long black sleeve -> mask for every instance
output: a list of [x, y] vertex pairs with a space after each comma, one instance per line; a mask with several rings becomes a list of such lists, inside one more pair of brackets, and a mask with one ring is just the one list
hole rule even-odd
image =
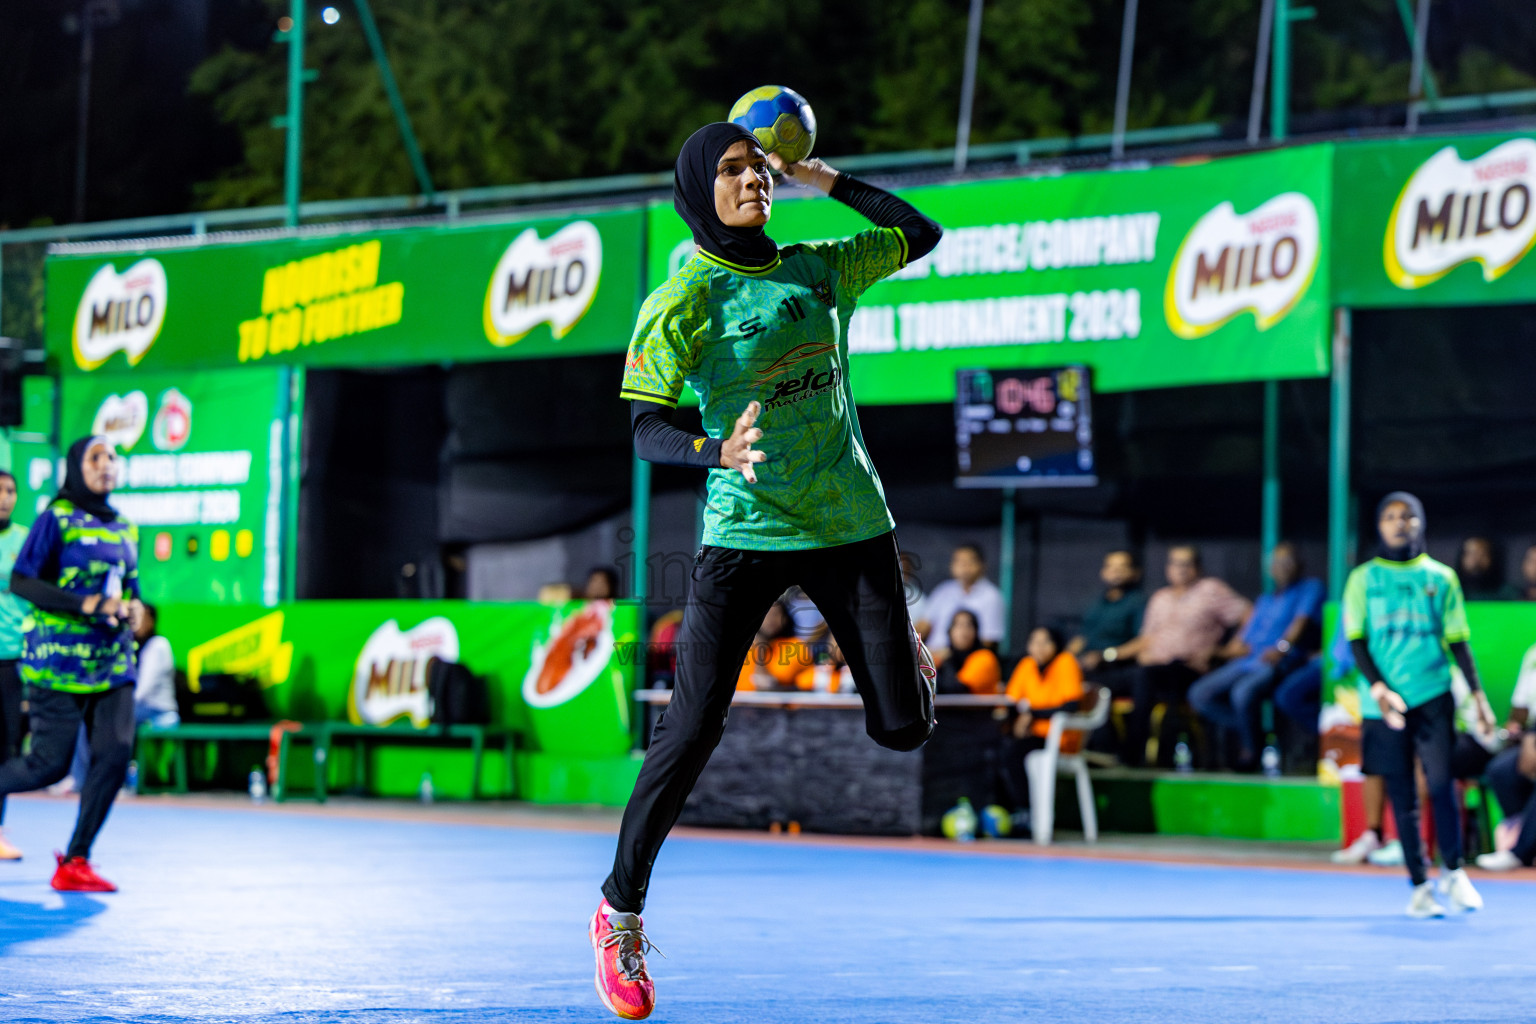
[[1350, 641], [1350, 649], [1357, 668], [1369, 685], [1378, 682], [1387, 682], [1372, 658], [1366, 640], [1362, 637]]
[[631, 421], [635, 452], [642, 460], [660, 464], [701, 468], [719, 468], [722, 442], [703, 435], [695, 435], [674, 425], [671, 418], [672, 409], [663, 404], [631, 399]]
[[1481, 691], [1482, 687], [1475, 663], [1472, 656], [1469, 643], [1465, 640], [1454, 642], [1449, 645], [1451, 653], [1467, 681], [1470, 691], [1475, 694]]
[[36, 578], [13, 573], [10, 582], [11, 592], [38, 607], [50, 611], [83, 615], [83, 597]]
[[857, 211], [879, 227], [900, 229], [907, 241], [910, 262], [926, 255], [934, 249], [942, 235], [942, 227], [904, 200], [884, 190], [840, 172], [830, 192], [830, 196]]

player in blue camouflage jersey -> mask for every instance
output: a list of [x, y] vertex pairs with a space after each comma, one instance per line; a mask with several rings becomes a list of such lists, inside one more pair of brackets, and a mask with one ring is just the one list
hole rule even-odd
[[[848, 327], [858, 299], [871, 285], [932, 250], [942, 233], [939, 226], [902, 200], [812, 160], [786, 166], [737, 125], [717, 122], [690, 136], [677, 159], [673, 204], [692, 232], [698, 251], [642, 305], [619, 394], [629, 400], [636, 453], [651, 462], [709, 468], [703, 542], [694, 562], [678, 644], [678, 667], [672, 701], [656, 728], [622, 822], [615, 862], [588, 930], [597, 959], [597, 988], [607, 1008], [630, 1020], [648, 1016], [656, 998], [644, 959], [648, 944], [640, 919], [654, 858], [722, 734], [740, 666], [768, 607], [791, 585], [799, 585], [821, 611], [843, 651], [864, 703], [867, 733], [884, 747], [910, 751], [925, 742], [933, 727], [932, 665], [909, 620], [892, 516], [861, 433], [848, 376]], [[799, 184], [817, 188], [869, 218], [875, 226], [844, 240], [779, 248], [764, 231], [774, 199], [771, 166]], [[694, 435], [671, 422], [685, 383], [698, 394], [705, 435]]]
[[29, 703], [32, 741], [29, 752], [0, 763], [0, 796], [43, 788], [65, 777], [82, 723], [92, 751], [91, 769], [82, 785], [76, 827], [66, 854], [61, 855], [51, 886], [62, 891], [115, 892], [116, 886], [97, 875], [89, 862], [91, 847], [124, 780], [133, 745], [136, 668], [132, 630], [142, 615], [137, 574], [138, 530], [106, 502], [114, 485], [117, 460], [112, 442], [102, 437], [87, 437], [73, 443], [66, 458], [66, 477], [58, 494], [34, 523], [12, 571], [11, 590], [35, 606], [26, 623], [20, 670]]

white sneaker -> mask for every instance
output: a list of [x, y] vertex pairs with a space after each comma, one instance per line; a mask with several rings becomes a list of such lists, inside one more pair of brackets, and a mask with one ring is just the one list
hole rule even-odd
[[1436, 897], [1433, 882], [1427, 881], [1414, 887], [1411, 899], [1406, 911], [1407, 915], [1416, 919], [1424, 919], [1432, 917], [1442, 917], [1446, 916], [1446, 910]]
[[1514, 870], [1525, 866], [1512, 850], [1506, 850], [1481, 855], [1476, 858], [1476, 865], [1484, 870], [1500, 872]]
[[1381, 844], [1374, 831], [1367, 828], [1354, 842], [1344, 849], [1334, 851], [1331, 855], [1332, 862], [1338, 864], [1349, 864], [1353, 865], [1365, 863], [1368, 856], [1380, 848]]
[[1404, 858], [1401, 841], [1394, 839], [1369, 855], [1367, 859], [1372, 864], [1378, 866], [1403, 866]]
[[1471, 882], [1464, 868], [1459, 868], [1447, 874], [1442, 873], [1441, 884], [1447, 903], [1452, 911], [1475, 911], [1483, 908], [1484, 901]]

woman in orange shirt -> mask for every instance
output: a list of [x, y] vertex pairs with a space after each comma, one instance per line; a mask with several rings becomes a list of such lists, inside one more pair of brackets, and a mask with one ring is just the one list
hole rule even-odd
[[738, 691], [794, 689], [798, 675], [815, 664], [810, 646], [795, 637], [791, 616], [782, 601], [776, 601], [769, 609], [744, 661], [736, 687]]
[[947, 654], [938, 668], [936, 690], [940, 693], [997, 694], [1001, 687], [1001, 668], [995, 653], [979, 644], [979, 627], [977, 617], [969, 610], [962, 609], [955, 612], [949, 628]]
[[[1029, 752], [1043, 748], [1050, 728], [1049, 718], [1060, 711], [1074, 710], [1084, 695], [1082, 670], [1074, 655], [1067, 651], [1060, 633], [1047, 627], [1037, 627], [1029, 636], [1026, 656], [1017, 666], [1009, 682], [1006, 695], [1018, 706], [1018, 715], [1014, 722], [1012, 742], [1005, 745], [1005, 770], [1016, 808], [1028, 807], [1029, 789], [1023, 761]], [[1082, 738], [1074, 732], [1062, 736], [1061, 752], [1072, 753], [1079, 749]]]

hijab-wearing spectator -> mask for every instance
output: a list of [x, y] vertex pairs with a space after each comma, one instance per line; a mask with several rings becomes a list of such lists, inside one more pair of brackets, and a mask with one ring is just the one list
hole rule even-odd
[[965, 544], [955, 549], [951, 559], [951, 579], [935, 587], [928, 597], [928, 620], [931, 626], [926, 641], [935, 654], [946, 645], [951, 620], [960, 609], [970, 610], [978, 625], [979, 643], [993, 647], [1002, 639], [1004, 631], [1004, 607], [1000, 589], [985, 577], [986, 565], [980, 548], [973, 544]]
[[[1084, 695], [1083, 675], [1076, 657], [1068, 650], [1059, 631], [1046, 627], [1038, 627], [1029, 634], [1026, 657], [1016, 667], [1008, 684], [1007, 696], [1015, 702], [1017, 714], [1014, 720], [1010, 738], [1004, 745], [1003, 773], [1015, 812], [1029, 807], [1029, 784], [1023, 761], [1030, 752], [1044, 747], [1053, 714], [1076, 708]], [[1076, 733], [1064, 733], [1061, 742], [1062, 753], [1074, 753], [1081, 747], [1082, 737]]]
[[939, 666], [936, 687], [939, 693], [997, 694], [1002, 682], [1001, 667], [995, 654], [980, 644], [977, 618], [970, 610], [959, 609], [951, 618], [944, 657]]

